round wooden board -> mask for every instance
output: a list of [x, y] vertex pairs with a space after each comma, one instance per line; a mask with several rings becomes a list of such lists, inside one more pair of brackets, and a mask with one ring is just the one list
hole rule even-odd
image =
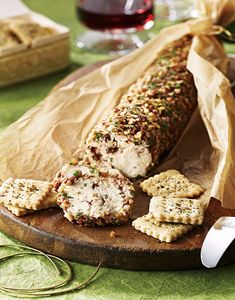
[[[200, 259], [200, 251], [202, 243], [208, 231], [215, 221], [221, 216], [235, 216], [235, 210], [222, 209], [218, 200], [212, 199], [207, 209], [203, 225], [195, 228], [190, 232], [176, 241], [171, 243], [161, 243], [155, 239], [135, 230], [131, 225], [131, 220], [126, 224], [121, 226], [97, 227], [81, 227], [75, 224], [71, 224], [68, 220], [63, 217], [63, 213], [61, 209], [57, 208], [39, 211], [23, 217], [17, 217], [12, 214], [4, 207], [0, 206], [0, 230], [21, 241], [31, 246], [51, 254], [79, 262], [96, 265], [101, 261], [103, 266], [134, 270], [173, 270], [197, 268], [202, 266]], [[150, 197], [146, 196], [136, 184], [136, 196], [135, 203], [131, 219], [134, 219], [148, 212], [149, 201]], [[104, 62], [99, 63], [82, 68], [71, 74], [55, 87], [55, 89], [75, 80], [104, 64]], [[232, 243], [219, 264], [235, 263], [235, 243]], [[110, 238], [110, 232], [112, 229], [117, 234], [115, 239]]]

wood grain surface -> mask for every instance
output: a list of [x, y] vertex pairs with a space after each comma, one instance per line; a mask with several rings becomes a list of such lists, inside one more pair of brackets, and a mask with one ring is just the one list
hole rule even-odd
[[[170, 270], [189, 269], [202, 267], [200, 259], [200, 251], [202, 243], [208, 231], [215, 221], [221, 216], [235, 216], [235, 210], [222, 209], [218, 200], [212, 199], [207, 209], [203, 225], [195, 228], [190, 232], [176, 241], [169, 244], [163, 243], [140, 232], [135, 230], [131, 225], [132, 220], [147, 213], [149, 204], [149, 197], [141, 191], [136, 183], [136, 192], [135, 203], [131, 219], [127, 224], [120, 226], [98, 227], [81, 227], [75, 224], [71, 224], [68, 220], [63, 217], [62, 209], [56, 208], [41, 211], [22, 217], [16, 217], [3, 207], [0, 207], [0, 230], [25, 243], [48, 253], [79, 262], [96, 265], [101, 261], [103, 266], [134, 270]], [[74, 72], [57, 85], [55, 89], [75, 80], [104, 64], [104, 62], [99, 63], [85, 67]], [[233, 242], [219, 264], [235, 263], [235, 242]], [[231, 70], [235, 70], [235, 58], [231, 62], [232, 67], [229, 73], [232, 80], [235, 79], [235, 74]], [[111, 229], [117, 234], [115, 239], [109, 237]]]

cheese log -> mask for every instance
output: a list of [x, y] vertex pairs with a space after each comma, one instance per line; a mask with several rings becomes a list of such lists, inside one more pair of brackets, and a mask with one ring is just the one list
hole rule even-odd
[[63, 209], [65, 217], [71, 222], [86, 226], [113, 224], [120, 224], [126, 222], [130, 215], [133, 202], [133, 195], [134, 189], [132, 183], [117, 170], [108, 166], [97, 166], [86, 161], [82, 161], [77, 165], [67, 165], [58, 173], [55, 186], [57, 190], [57, 204]]
[[158, 162], [161, 155], [165, 153], [171, 149], [179, 138], [195, 108], [197, 103], [197, 94], [192, 75], [186, 68], [187, 59], [192, 40], [191, 36], [184, 36], [184, 37], [167, 45], [158, 55], [156, 59], [143, 75], [128, 90], [122, 97], [119, 104], [103, 122], [95, 127], [89, 136], [86, 142], [86, 154], [90, 160], [100, 163], [108, 163], [120, 170], [126, 177], [133, 178], [140, 176], [145, 176], [149, 169]]

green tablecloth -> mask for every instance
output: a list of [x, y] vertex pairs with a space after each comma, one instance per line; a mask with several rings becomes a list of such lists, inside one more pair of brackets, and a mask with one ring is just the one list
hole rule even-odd
[[[182, 299], [208, 299], [235, 299], [235, 287], [234, 283], [235, 273], [235, 265], [230, 265], [212, 270], [206, 270], [208, 269], [171, 272], [134, 272], [102, 268], [95, 281], [89, 286], [81, 291], [72, 293], [65, 296], [58, 296], [53, 298], [60, 299], [149, 299], [171, 299], [175, 300]], [[56, 74], [51, 75], [22, 84], [5, 89], [0, 92], [0, 130], [14, 121], [28, 109], [44, 98], [53, 86], [75, 68], [107, 58], [107, 56], [88, 53], [81, 50], [76, 49], [75, 44], [76, 36], [83, 30], [76, 19], [74, 5], [75, 1], [71, 0], [33, 0], [25, 0], [25, 3], [34, 10], [44, 14], [56, 21], [67, 26], [71, 29], [71, 68]], [[28, 281], [28, 277], [17, 263], [12, 262], [8, 266], [7, 271], [0, 268], [0, 278], [5, 278], [14, 285], [15, 281], [15, 275], [20, 273], [22, 281]], [[73, 263], [78, 278], [83, 278], [95, 269], [89, 266], [85, 266], [77, 263]], [[0, 244], [7, 243], [16, 243], [0, 232]], [[37, 279], [39, 273], [41, 273], [41, 269], [36, 268], [29, 268], [28, 272]], [[10, 250], [1, 250], [0, 255], [5, 255]], [[230, 51], [235, 50], [235, 47], [230, 45], [226, 47]], [[10, 299], [9, 297], [0, 295], [0, 299]]]

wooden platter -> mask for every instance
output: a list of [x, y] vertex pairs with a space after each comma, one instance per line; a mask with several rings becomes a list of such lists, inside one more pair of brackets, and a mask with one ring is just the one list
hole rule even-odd
[[[63, 217], [63, 213], [61, 209], [55, 208], [37, 212], [20, 218], [15, 216], [2, 206], [0, 208], [0, 230], [17, 239], [31, 246], [41, 250], [67, 259], [89, 264], [96, 265], [101, 261], [103, 266], [134, 270], [173, 270], [197, 268], [202, 267], [200, 259], [200, 251], [202, 243], [208, 231], [215, 221], [221, 216], [235, 216], [235, 210], [222, 209], [218, 200], [212, 199], [205, 214], [205, 221], [202, 226], [194, 228], [191, 232], [174, 242], [169, 244], [160, 242], [134, 229], [131, 225], [131, 220], [126, 224], [121, 226], [97, 227], [81, 227], [75, 224], [71, 224], [68, 220]], [[136, 199], [131, 219], [134, 219], [147, 213], [150, 198], [143, 193], [136, 184]], [[58, 85], [55, 89], [75, 80], [104, 64], [104, 61], [99, 63], [79, 69], [70, 75]], [[233, 242], [219, 264], [235, 263], [235, 242]], [[116, 231], [116, 239], [110, 237], [110, 230]], [[233, 70], [235, 69], [235, 58], [232, 62]]]

